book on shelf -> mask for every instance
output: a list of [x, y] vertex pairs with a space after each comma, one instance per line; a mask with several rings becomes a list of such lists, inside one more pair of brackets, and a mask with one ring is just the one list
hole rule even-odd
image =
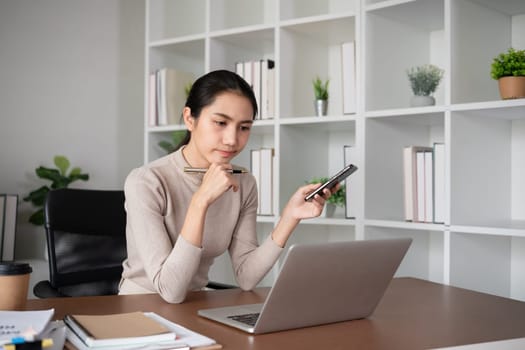
[[[155, 121], [157, 125], [170, 125], [180, 123], [183, 108], [186, 101], [186, 92], [185, 90], [188, 85], [192, 84], [195, 79], [193, 74], [172, 68], [163, 68], [158, 70], [150, 76], [149, 87], [149, 102], [156, 101], [156, 107], [148, 106], [149, 120], [150, 125]], [[152, 75], [155, 75], [155, 82], [152, 81]]]
[[275, 114], [275, 64], [273, 60], [267, 59], [263, 59], [261, 62], [261, 94], [260, 115], [260, 119], [270, 119], [274, 118]]
[[14, 260], [17, 220], [18, 199], [18, 195], [14, 194], [2, 194], [0, 197], [0, 236], [1, 240], [0, 244], [1, 248], [0, 253], [0, 257], [2, 261], [9, 261]]
[[258, 206], [257, 215], [274, 215], [273, 204], [273, 183], [274, 161], [274, 152], [273, 148], [251, 149], [251, 171], [257, 182], [258, 198]]
[[442, 143], [434, 143], [433, 147], [434, 159], [434, 185], [433, 189], [434, 203], [434, 210], [433, 221], [436, 223], [445, 223], [445, 145]]
[[257, 119], [269, 119], [274, 118], [275, 112], [275, 62], [270, 59], [262, 59], [258, 60], [240, 61], [235, 63], [235, 72], [239, 75], [252, 87], [257, 103], [259, 111]]
[[425, 151], [424, 154], [424, 168], [425, 166], [424, 179], [425, 187], [424, 191], [425, 205], [424, 204], [425, 209], [424, 222], [433, 222], [433, 215], [434, 211], [433, 204], [434, 206], [433, 189], [434, 182], [433, 177], [433, 151]]
[[414, 221], [419, 222], [425, 221], [425, 185], [425, 151], [416, 151], [416, 193], [417, 197], [416, 202], [417, 204], [415, 212], [415, 216]]
[[257, 186], [258, 200], [257, 214], [260, 214], [261, 202], [260, 186], [261, 180], [261, 173], [260, 166], [261, 168], [260, 155], [260, 150], [258, 149], [252, 149], [250, 152], [250, 164], [251, 172], [254, 177], [256, 181]]
[[157, 77], [156, 73], [151, 73], [148, 77], [148, 126], [154, 126], [158, 125], [157, 102]]
[[[417, 153], [420, 152], [430, 151], [431, 147], [417, 146], [408, 146], [403, 148], [403, 173], [404, 195], [404, 212], [405, 220], [410, 221], [419, 221], [418, 208], [419, 200], [418, 202], [419, 195], [423, 200], [424, 196], [424, 186], [418, 193], [417, 158]], [[424, 169], [420, 169], [422, 177], [424, 173]], [[424, 158], [421, 163], [422, 167], [424, 164]], [[420, 216], [424, 217], [423, 210]], [[421, 182], [422, 187], [425, 182]]]
[[355, 42], [351, 41], [350, 42], [346, 42], [341, 45], [342, 72], [343, 110], [343, 114], [351, 114], [356, 112], [356, 80], [355, 57]]
[[146, 348], [151, 350], [158, 349], [186, 349], [204, 347], [220, 348], [221, 346], [215, 340], [176, 324], [152, 312], [133, 312], [127, 313], [104, 315], [66, 315], [64, 322], [67, 327], [66, 338], [77, 350], [102, 349], [117, 349], [124, 350], [129, 349]]
[[[355, 193], [354, 188], [355, 181], [354, 177], [350, 176], [345, 181], [345, 218], [356, 218], [356, 213], [354, 193]], [[357, 155], [355, 146], [344, 145], [344, 165], [355, 164], [357, 163]]]
[[252, 61], [252, 87], [255, 97], [258, 108], [258, 118], [261, 119], [262, 115], [261, 101], [262, 79], [261, 75], [262, 73], [261, 69], [262, 65], [262, 61], [258, 60], [254, 61]]

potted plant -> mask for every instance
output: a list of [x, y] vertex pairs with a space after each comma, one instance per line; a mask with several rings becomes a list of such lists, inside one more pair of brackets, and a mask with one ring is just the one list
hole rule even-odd
[[323, 116], [327, 114], [328, 99], [329, 97], [328, 89], [329, 83], [329, 78], [325, 81], [321, 80], [318, 76], [312, 81], [314, 92], [315, 100], [316, 116]]
[[509, 48], [507, 52], [500, 54], [494, 58], [491, 67], [491, 77], [496, 80], [498, 80], [500, 94], [502, 99], [506, 99], [525, 98], [525, 50], [516, 50], [513, 48]]
[[43, 208], [47, 194], [51, 189], [66, 188], [73, 182], [79, 180], [86, 181], [89, 179], [89, 175], [82, 172], [81, 168], [77, 167], [72, 168], [68, 173], [70, 163], [67, 157], [58, 155], [54, 157], [54, 163], [57, 168], [51, 168], [40, 166], [35, 169], [36, 175], [40, 178], [51, 181], [51, 185], [45, 185], [29, 193], [23, 200], [31, 203], [38, 208], [29, 218], [29, 222], [35, 225], [44, 225], [44, 210]]
[[[344, 207], [346, 202], [346, 197], [345, 186], [342, 182], [339, 190], [331, 195], [326, 202], [326, 208], [325, 213], [327, 217], [332, 217], [335, 211], [336, 207]], [[315, 177], [306, 183], [311, 184], [324, 183], [330, 179], [327, 177]]]
[[413, 67], [407, 70], [407, 75], [414, 95], [411, 100], [411, 106], [426, 106], [435, 104], [435, 99], [432, 95], [436, 90], [443, 76], [443, 70], [436, 66], [431, 64], [426, 64], [421, 66]]

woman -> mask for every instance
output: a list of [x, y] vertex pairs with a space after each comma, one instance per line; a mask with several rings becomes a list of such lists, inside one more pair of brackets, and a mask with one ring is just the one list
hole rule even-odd
[[[312, 201], [306, 202], [304, 196], [320, 185], [307, 185], [299, 188], [286, 205], [278, 223], [266, 240], [259, 247], [256, 232], [257, 192], [255, 178], [250, 174], [231, 173], [235, 168], [230, 161], [243, 150], [248, 141], [257, 109], [255, 97], [251, 88], [240, 76], [228, 71], [221, 70], [208, 73], [195, 81], [189, 94], [182, 116], [188, 131], [187, 136], [178, 150], [131, 172], [126, 180], [125, 187], [127, 218], [127, 258], [123, 264], [124, 269], [119, 294], [146, 293], [159, 293], [164, 300], [171, 303], [180, 303], [184, 300], [188, 291], [202, 289], [208, 283], [208, 271], [215, 258], [229, 250], [237, 283], [244, 290], [253, 289], [270, 269], [281, 253], [288, 238], [301, 219], [319, 216], [326, 200], [318, 194]], [[184, 172], [186, 167], [208, 169], [205, 173]], [[330, 190], [324, 190], [324, 197], [330, 197]]]

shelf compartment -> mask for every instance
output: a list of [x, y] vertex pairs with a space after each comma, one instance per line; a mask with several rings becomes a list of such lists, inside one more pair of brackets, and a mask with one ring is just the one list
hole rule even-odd
[[[365, 110], [370, 111], [376, 110], [408, 107], [412, 93], [406, 72], [409, 68], [431, 63], [446, 70], [448, 51], [446, 44], [444, 1], [436, 0], [419, 0], [408, 2], [395, 2], [395, 5], [373, 9], [365, 12], [365, 80]], [[446, 80], [443, 79], [434, 95], [436, 99], [436, 105], [443, 105], [445, 101], [445, 92]]]
[[378, 117], [366, 119], [365, 156], [366, 171], [365, 176], [365, 217], [370, 220], [381, 220], [404, 221], [403, 148], [407, 146], [431, 146], [436, 142], [444, 142], [445, 113], [432, 113], [418, 115]]
[[407, 276], [420, 278], [440, 283], [444, 283], [445, 269], [445, 265], [443, 264], [445, 248], [445, 244], [444, 233], [439, 230], [410, 230], [394, 228], [388, 228], [365, 225], [365, 239], [382, 239], [405, 238], [412, 238], [412, 243], [409, 249], [396, 273], [398, 277]]
[[464, 233], [460, 231], [451, 231], [450, 251], [450, 284], [456, 286], [502, 296], [525, 300], [525, 279], [522, 272], [525, 267], [523, 259], [525, 252], [525, 238], [471, 233]]
[[314, 22], [284, 26], [280, 28], [280, 56], [278, 60], [280, 76], [280, 113], [281, 117], [311, 116], [315, 114], [312, 81], [317, 75], [322, 79], [330, 79], [328, 110], [328, 115], [342, 115], [342, 82], [341, 43], [355, 41], [355, 17], [352, 16]]
[[357, 12], [359, 5], [359, 0], [325, 0], [321, 1], [317, 0], [279, 0], [280, 8], [280, 19], [283, 21], [300, 18], [324, 15], [334, 15], [346, 12]]
[[221, 69], [227, 69], [235, 71], [235, 63], [238, 62], [265, 59], [274, 59], [275, 55], [275, 33], [274, 29], [261, 29], [261, 30], [218, 36], [214, 36], [210, 38], [210, 70]]
[[202, 34], [206, 32], [205, 16], [206, 12], [206, 0], [148, 0], [148, 29], [149, 33], [148, 38], [148, 42], [174, 38], [190, 35], [198, 34]]
[[[316, 124], [310, 125], [283, 125], [280, 130], [280, 206], [282, 209], [291, 196], [296, 190], [314, 177], [328, 177], [334, 174], [342, 168], [344, 164], [344, 145], [355, 145], [355, 134], [354, 123], [348, 123], [346, 128], [336, 130], [321, 128]], [[299, 150], [297, 145], [301, 145]]]
[[451, 2], [451, 41], [452, 49], [451, 61], [452, 67], [451, 71], [452, 103], [462, 103], [498, 100], [500, 98], [497, 81], [493, 80], [490, 75], [492, 59], [510, 47], [523, 48], [525, 44], [525, 2], [521, 1], [506, 0], [495, 2], [488, 0], [463, 0]]
[[203, 39], [186, 41], [163, 45], [154, 46], [150, 47], [148, 67], [151, 73], [158, 69], [167, 68], [173, 68], [192, 73], [197, 77], [205, 73], [205, 68], [204, 54], [205, 50], [205, 40]]
[[502, 108], [456, 111], [451, 113], [451, 191], [451, 225], [485, 226], [487, 222], [510, 222], [514, 220], [525, 220], [525, 185], [522, 180], [525, 176], [525, 160], [523, 156], [525, 149], [525, 107], [517, 107], [509, 109]]
[[276, 12], [274, 7], [275, 5], [275, 0], [256, 0], [252, 1], [236, 0], [214, 0], [210, 2], [210, 30], [213, 31], [257, 25], [270, 24], [274, 24], [276, 20], [275, 16]]

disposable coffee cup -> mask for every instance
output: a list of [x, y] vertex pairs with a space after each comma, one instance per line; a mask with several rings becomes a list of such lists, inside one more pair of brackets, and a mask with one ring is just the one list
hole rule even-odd
[[30, 265], [26, 263], [4, 262], [0, 262], [0, 310], [24, 310], [26, 305], [29, 283], [29, 279], [32, 269]]

